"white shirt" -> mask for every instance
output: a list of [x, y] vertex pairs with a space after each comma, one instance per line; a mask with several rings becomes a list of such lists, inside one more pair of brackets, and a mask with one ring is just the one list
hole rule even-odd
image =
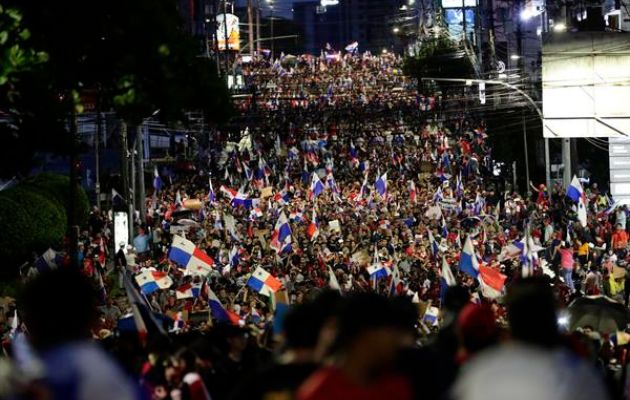
[[513, 342], [489, 350], [473, 358], [463, 369], [453, 389], [453, 400], [595, 400], [604, 400], [608, 398], [601, 379], [592, 367], [576, 356], [563, 349], [549, 350], [519, 343]]

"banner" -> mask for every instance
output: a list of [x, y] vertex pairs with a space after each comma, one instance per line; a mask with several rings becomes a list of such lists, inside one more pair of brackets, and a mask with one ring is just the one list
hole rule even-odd
[[225, 19], [227, 22], [228, 50], [240, 51], [240, 39], [239, 18], [233, 14], [220, 14], [216, 16], [217, 26], [217, 37], [218, 47], [221, 52], [226, 50], [226, 32]]

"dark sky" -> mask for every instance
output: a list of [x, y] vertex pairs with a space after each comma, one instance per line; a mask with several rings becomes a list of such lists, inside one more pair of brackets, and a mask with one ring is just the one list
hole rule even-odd
[[[293, 2], [310, 1], [312, 0], [273, 0], [274, 10], [274, 15], [278, 15], [285, 18], [292, 18], [292, 14], [291, 10]], [[269, 15], [270, 11], [270, 4], [265, 0], [260, 0], [261, 7], [263, 11], [263, 15]], [[237, 0], [237, 5], [242, 6], [246, 6], [248, 0]], [[253, 0], [255, 5], [256, 0]]]

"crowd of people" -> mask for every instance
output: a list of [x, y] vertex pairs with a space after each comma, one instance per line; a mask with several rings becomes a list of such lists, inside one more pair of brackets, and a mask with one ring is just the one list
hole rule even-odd
[[[80, 240], [79, 252], [56, 261], [50, 256], [35, 260], [24, 274], [25, 291], [16, 304], [5, 305], [2, 315], [6, 333], [5, 351], [12, 363], [0, 363], [0, 397], [72, 399], [369, 399], [616, 398], [622, 395], [628, 338], [623, 325], [614, 332], [599, 332], [595, 326], [564, 326], [555, 311], [581, 296], [602, 294], [627, 304], [630, 285], [625, 287], [628, 238], [627, 207], [619, 207], [594, 183], [584, 188], [576, 178], [570, 187], [531, 185], [527, 195], [520, 195], [496, 175], [491, 148], [483, 121], [461, 112], [456, 118], [437, 119], [443, 99], [419, 93], [415, 82], [402, 74], [401, 58], [393, 54], [332, 54], [258, 61], [240, 66], [251, 92], [235, 101], [242, 116], [228, 127], [214, 129], [208, 147], [199, 149], [194, 172], [179, 172], [157, 165], [144, 216], [135, 213], [133, 246], [116, 242], [111, 212], [94, 209]], [[79, 264], [78, 271], [63, 264]]]

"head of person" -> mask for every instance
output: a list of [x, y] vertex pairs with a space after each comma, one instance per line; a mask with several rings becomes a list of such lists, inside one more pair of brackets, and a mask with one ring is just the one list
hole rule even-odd
[[367, 370], [376, 373], [390, 366], [394, 360], [401, 345], [399, 339], [400, 333], [396, 310], [388, 298], [371, 293], [358, 293], [345, 298], [340, 307], [337, 324], [337, 334], [334, 348], [337, 354], [343, 356], [350, 362], [360, 360], [361, 365]]
[[457, 321], [457, 333], [463, 348], [469, 354], [474, 354], [498, 342], [499, 333], [494, 312], [491, 306], [487, 304], [480, 305], [471, 303], [468, 303], [462, 310], [459, 315]]
[[516, 340], [532, 345], [549, 348], [556, 346], [559, 340], [555, 299], [551, 287], [541, 278], [528, 278], [517, 282], [509, 288], [506, 298], [508, 317], [512, 337]]
[[91, 329], [98, 319], [97, 306], [97, 296], [91, 283], [87, 277], [76, 271], [68, 269], [59, 269], [41, 273], [26, 285], [20, 297], [21, 312], [25, 324], [28, 329], [30, 341], [36, 350], [43, 351], [70, 342], [83, 340], [91, 338]]

